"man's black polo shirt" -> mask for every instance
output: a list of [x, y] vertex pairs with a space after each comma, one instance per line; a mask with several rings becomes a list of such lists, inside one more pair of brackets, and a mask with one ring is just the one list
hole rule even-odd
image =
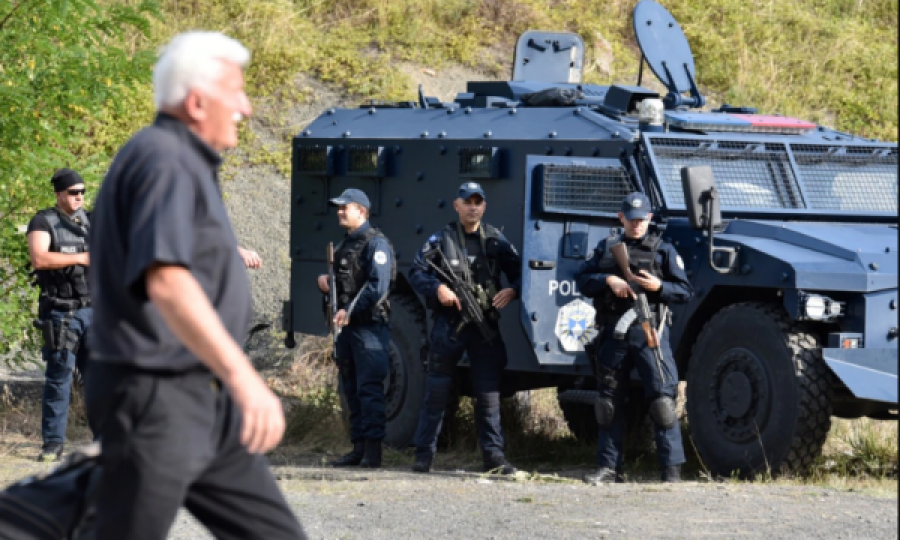
[[145, 271], [155, 263], [180, 265], [188, 269], [202, 288], [230, 334], [240, 344], [245, 339], [251, 315], [251, 298], [247, 271], [237, 251], [237, 243], [221, 196], [217, 173], [221, 160], [218, 154], [191, 132], [183, 122], [164, 114], [159, 114], [153, 125], [142, 130], [124, 145], [114, 159], [98, 194], [92, 217], [90, 284], [95, 318], [89, 337], [92, 360], [138, 366], [147, 369], [181, 370], [199, 367], [200, 361], [184, 347], [166, 325], [156, 307], [147, 299]]

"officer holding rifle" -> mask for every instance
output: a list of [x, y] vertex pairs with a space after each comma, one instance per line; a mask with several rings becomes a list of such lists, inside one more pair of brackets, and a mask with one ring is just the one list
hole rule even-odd
[[683, 262], [673, 247], [661, 239], [657, 232], [647, 233], [652, 216], [650, 201], [643, 193], [634, 192], [625, 198], [618, 216], [624, 227], [624, 233], [601, 240], [596, 249], [576, 274], [577, 285], [584, 295], [593, 298], [597, 314], [597, 326], [603, 329], [599, 338], [600, 351], [592, 361], [600, 395], [595, 405], [599, 431], [597, 461], [598, 469], [584, 478], [587, 483], [623, 482], [622, 449], [625, 426], [624, 411], [631, 369], [635, 366], [641, 378], [653, 425], [663, 482], [680, 482], [680, 468], [685, 459], [676, 410], [678, 375], [666, 332], [667, 304], [687, 302], [694, 293], [684, 271]]
[[388, 296], [396, 276], [396, 266], [392, 246], [386, 237], [368, 222], [370, 203], [365, 193], [358, 189], [347, 189], [338, 197], [330, 200], [331, 206], [336, 206], [339, 224], [349, 232], [336, 249], [329, 249], [329, 273], [318, 277], [318, 288], [326, 295], [327, 318], [334, 336], [334, 357], [339, 370], [340, 383], [349, 407], [350, 432], [353, 450], [329, 464], [335, 467], [359, 466], [366, 468], [380, 468], [382, 460], [382, 441], [385, 435], [385, 406], [383, 385], [389, 371], [389, 356], [390, 336]]
[[[499, 311], [519, 296], [521, 284], [521, 259], [515, 249], [499, 230], [481, 221], [487, 205], [484, 192], [478, 183], [466, 182], [460, 186], [454, 206], [460, 221], [450, 223], [430, 237], [416, 257], [409, 274], [411, 285], [426, 301], [435, 318], [430, 337], [426, 393], [414, 439], [415, 455], [414, 471], [426, 473], [431, 469], [445, 409], [453, 389], [453, 379], [457, 364], [465, 351], [468, 355], [475, 399], [475, 415], [485, 471], [511, 475], [517, 471], [504, 457], [505, 440], [500, 423], [500, 381], [507, 361], [506, 350], [498, 329]], [[500, 272], [506, 275], [510, 286], [501, 289]]]

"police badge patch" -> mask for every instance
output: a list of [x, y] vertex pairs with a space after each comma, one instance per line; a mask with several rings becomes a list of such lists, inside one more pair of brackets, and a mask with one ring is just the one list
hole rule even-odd
[[382, 251], [376, 251], [373, 257], [374, 262], [379, 265], [384, 265], [387, 261], [386, 253]]
[[569, 352], [584, 351], [584, 345], [588, 343], [599, 333], [595, 323], [596, 311], [592, 306], [580, 298], [576, 299], [561, 307], [558, 313], [555, 332], [564, 351]]

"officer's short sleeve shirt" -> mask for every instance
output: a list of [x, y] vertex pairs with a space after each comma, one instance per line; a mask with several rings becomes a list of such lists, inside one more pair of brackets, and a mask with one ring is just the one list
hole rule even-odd
[[94, 360], [132, 365], [148, 369], [181, 370], [199, 367], [201, 362], [178, 341], [147, 296], [146, 271], [155, 264], [183, 266], [196, 279], [230, 334], [239, 344], [244, 340], [250, 320], [251, 302], [247, 272], [237, 250], [237, 244], [221, 195], [217, 173], [221, 160], [217, 153], [200, 140], [179, 120], [160, 113], [153, 125], [139, 132], [117, 154], [101, 187], [93, 213], [91, 243], [92, 262], [91, 283], [94, 322], [89, 340]]
[[26, 234], [37, 231], [41, 231], [51, 233], [51, 226], [45, 216], [41, 214], [36, 214], [30, 221], [27, 228]]

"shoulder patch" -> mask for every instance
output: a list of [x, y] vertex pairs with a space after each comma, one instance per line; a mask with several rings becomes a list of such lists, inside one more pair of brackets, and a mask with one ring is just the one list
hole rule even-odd
[[387, 261], [387, 254], [383, 251], [379, 250], [374, 253], [373, 258], [374, 262], [379, 265], [384, 265]]
[[684, 262], [680, 255], [676, 255], [676, 263], [680, 269], [684, 270], [685, 266], [684, 267]]

